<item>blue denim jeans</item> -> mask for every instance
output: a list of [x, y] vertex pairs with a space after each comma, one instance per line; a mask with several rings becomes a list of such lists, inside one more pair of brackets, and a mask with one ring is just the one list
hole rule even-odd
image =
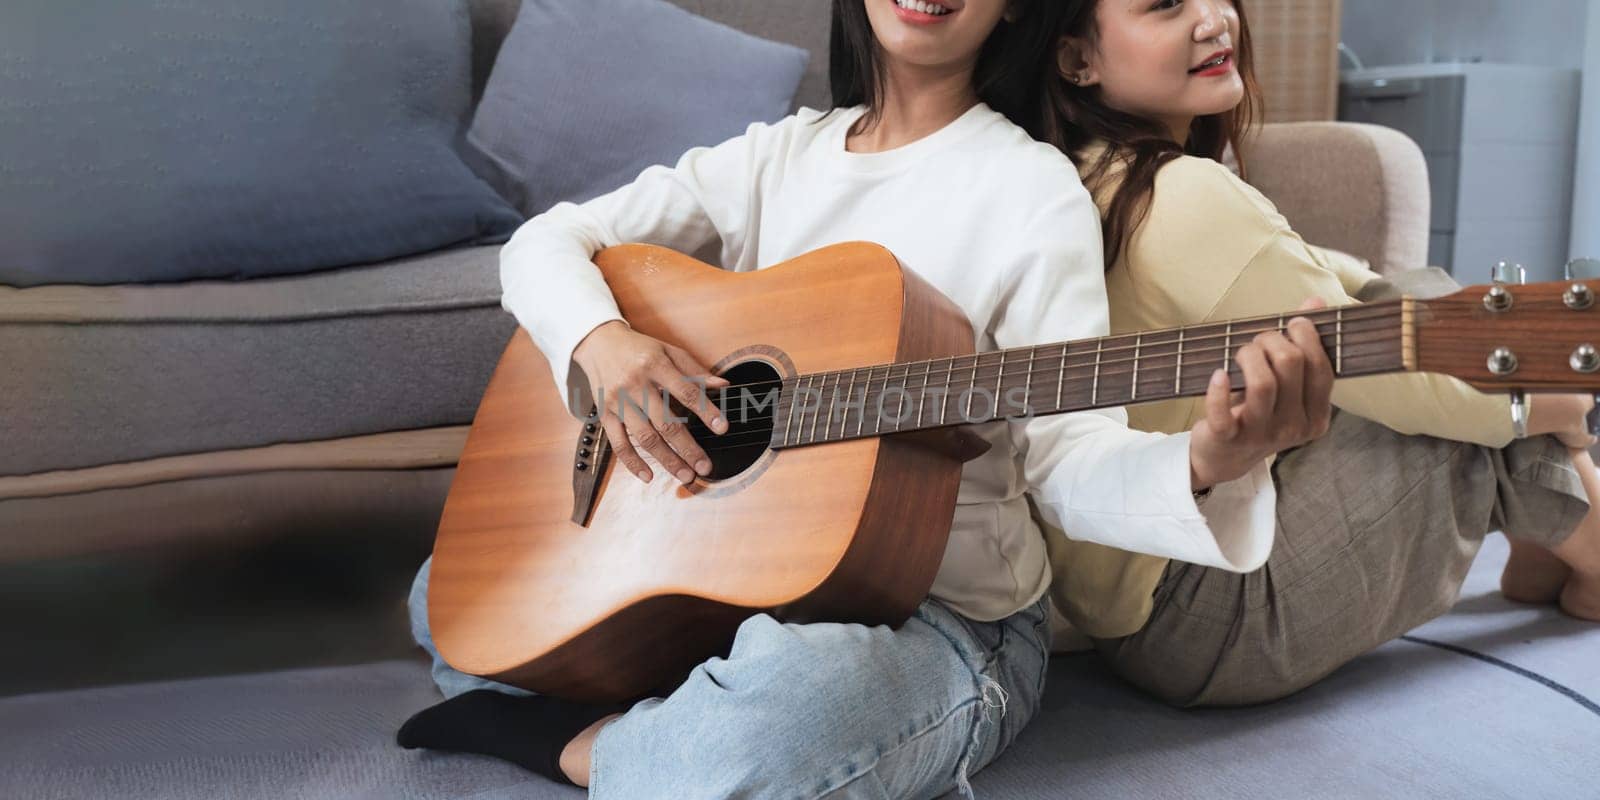
[[[969, 777], [998, 757], [1037, 711], [1044, 685], [1050, 640], [1045, 598], [1006, 619], [988, 623], [968, 620], [930, 597], [901, 628], [834, 623], [785, 624], [763, 613], [743, 622], [727, 658], [713, 658], [696, 667], [670, 696], [644, 700], [602, 730], [593, 749], [589, 795], [598, 798], [729, 798], [936, 798], [956, 788], [970, 798]], [[426, 597], [430, 563], [424, 563], [412, 588], [410, 610], [414, 636], [433, 658], [433, 676], [446, 697], [483, 687], [521, 694], [518, 689], [455, 671], [440, 659], [427, 630]]]

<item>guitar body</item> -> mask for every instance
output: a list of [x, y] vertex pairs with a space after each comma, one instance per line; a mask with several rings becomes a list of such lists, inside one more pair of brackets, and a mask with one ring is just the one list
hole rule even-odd
[[[573, 522], [575, 453], [585, 424], [571, 415], [546, 361], [521, 329], [507, 347], [478, 410], [437, 533], [428, 601], [431, 632], [442, 658], [461, 671], [544, 693], [590, 702], [630, 699], [671, 685], [707, 657], [725, 653], [740, 622], [763, 611], [787, 621], [838, 621], [899, 625], [926, 596], [944, 553], [961, 473], [961, 457], [911, 436], [883, 436], [763, 452], [742, 472], [684, 486], [652, 462], [656, 477], [648, 486], [613, 464], [597, 475], [596, 498], [586, 526]], [[754, 273], [728, 273], [667, 249], [632, 244], [607, 250], [595, 258], [627, 321], [636, 330], [684, 348], [719, 374], [756, 361], [782, 377], [973, 352], [971, 325], [957, 307], [877, 245], [853, 243], [833, 246]]]

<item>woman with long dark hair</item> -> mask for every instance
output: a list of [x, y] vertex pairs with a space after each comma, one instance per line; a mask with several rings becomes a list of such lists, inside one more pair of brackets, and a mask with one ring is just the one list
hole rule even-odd
[[[401, 745], [487, 753], [609, 797], [932, 797], [959, 786], [1002, 751], [1037, 710], [1046, 667], [1048, 562], [1028, 498], [1049, 518], [1099, 542], [1235, 569], [1253, 569], [1270, 547], [1272, 496], [1262, 459], [1319, 433], [1326, 424], [1331, 370], [1308, 320], [1298, 319], [1289, 335], [1265, 335], [1241, 354], [1250, 382], [1241, 402], [1231, 402], [1226, 381], [1213, 381], [1204, 420], [1175, 437], [1128, 431], [1121, 410], [991, 423], [976, 429], [991, 449], [965, 466], [949, 543], [930, 596], [900, 629], [844, 624], [786, 624], [760, 613], [741, 625], [729, 655], [700, 664], [671, 695], [612, 710], [530, 695], [456, 672], [436, 657], [426, 623], [427, 568], [419, 574], [412, 597], [413, 630], [435, 658], [435, 678], [450, 699], [411, 718], [399, 733]], [[805, 111], [711, 148], [692, 149], [673, 167], [651, 167], [629, 185], [582, 205], [561, 204], [522, 227], [502, 252], [503, 301], [547, 357], [558, 384], [591, 396], [648, 398], [671, 390], [714, 431], [726, 430], [715, 409], [695, 397], [694, 381], [723, 385], [685, 351], [630, 329], [591, 258], [600, 248], [645, 241], [692, 254], [719, 241], [725, 269], [757, 270], [846, 239], [878, 242], [956, 303], [972, 322], [978, 351], [1104, 335], [1107, 323], [1097, 214], [1070, 161], [1006, 119], [1036, 97], [1058, 5], [1050, 0], [837, 0], [834, 7], [832, 112]], [[703, 452], [661, 408], [608, 407], [603, 419], [625, 479], [694, 481], [710, 467]], [[1203, 509], [1194, 494], [1211, 491]]]
[[[1244, 575], [1050, 536], [1056, 604], [1126, 678], [1177, 705], [1240, 704], [1275, 699], [1310, 684], [1352, 658], [1449, 609], [1485, 534], [1500, 529], [1513, 538], [1513, 554], [1502, 585], [1513, 599], [1559, 603], [1570, 615], [1600, 620], [1600, 522], [1584, 502], [1599, 490], [1583, 417], [1593, 403], [1579, 396], [1537, 396], [1527, 438], [1514, 441], [1509, 403], [1445, 377], [1413, 374], [1341, 382], [1332, 393], [1336, 411], [1329, 435], [1276, 459], [1278, 534], [1264, 567]], [[1305, 244], [1264, 197], [1222, 164], [1227, 149], [1239, 153], [1260, 105], [1244, 4], [1227, 0], [1064, 0], [1054, 37], [1059, 47], [1034, 123], [1038, 133], [1074, 159], [1101, 212], [1112, 329], [1120, 333], [1283, 312], [1311, 295], [1334, 305], [1377, 299], [1404, 287], [1415, 294], [1446, 293], [1455, 286], [1437, 269], [1381, 279], [1354, 258]], [[1202, 410], [1182, 400], [1129, 408], [1131, 425], [1147, 431], [1183, 430]]]

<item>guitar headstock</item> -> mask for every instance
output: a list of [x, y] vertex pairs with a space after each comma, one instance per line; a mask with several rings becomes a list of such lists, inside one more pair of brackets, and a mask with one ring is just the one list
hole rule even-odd
[[1444, 298], [1414, 301], [1415, 369], [1455, 376], [1486, 392], [1533, 392], [1600, 393], [1600, 274], [1587, 271], [1600, 265], [1597, 261], [1569, 263], [1569, 280], [1528, 284], [1519, 282], [1520, 267], [1497, 267], [1495, 283], [1469, 287]]

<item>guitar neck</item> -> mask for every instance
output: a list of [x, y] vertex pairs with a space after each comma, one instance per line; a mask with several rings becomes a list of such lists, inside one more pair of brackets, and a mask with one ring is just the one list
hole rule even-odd
[[[1416, 368], [1410, 301], [1399, 300], [1307, 312], [1299, 312], [923, 361], [885, 364], [842, 371], [804, 374], [783, 381], [775, 402], [771, 447], [780, 448], [986, 422], [1000, 419], [1047, 415], [1205, 395], [1214, 371], [1225, 368], [1235, 390], [1245, 385], [1234, 355], [1263, 331], [1286, 331], [1288, 320], [1304, 316], [1315, 324], [1338, 378], [1401, 372]], [[736, 420], [742, 409], [762, 402], [742, 386], [723, 391], [723, 410]]]

